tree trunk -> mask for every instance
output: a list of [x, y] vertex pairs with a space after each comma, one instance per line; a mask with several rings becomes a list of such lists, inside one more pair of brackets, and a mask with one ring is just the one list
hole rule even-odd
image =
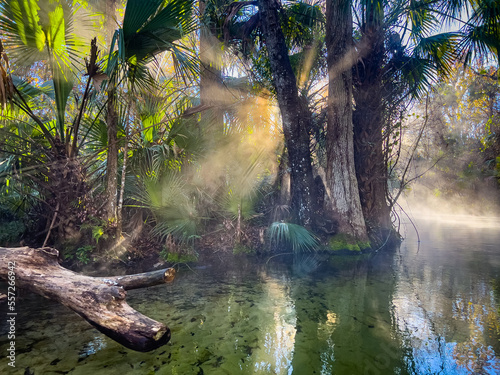
[[103, 282], [112, 281], [121, 286], [126, 290], [138, 289], [148, 287], [165, 283], [173, 281], [176, 273], [174, 267], [165, 269], [137, 274], [100, 278], [95, 278], [105, 281]]
[[312, 224], [313, 180], [310, 149], [310, 142], [306, 124], [308, 117], [303, 112], [299, 98], [295, 75], [294, 75], [288, 55], [288, 51], [281, 27], [278, 12], [279, 3], [275, 0], [259, 0], [258, 4], [261, 15], [262, 29], [274, 82], [282, 118], [283, 130], [287, 149], [291, 180], [291, 208], [297, 223], [309, 228]]
[[366, 242], [367, 234], [360, 201], [354, 161], [352, 111], [352, 75], [350, 67], [344, 63], [345, 57], [351, 54], [352, 44], [352, 19], [350, 2], [339, 0], [328, 0], [327, 5], [327, 43], [329, 78], [329, 84], [327, 130], [327, 153], [326, 184], [328, 195], [328, 210], [334, 213], [338, 221], [338, 228], [340, 233], [349, 235], [360, 241]]
[[20, 248], [0, 248], [0, 277], [4, 278], [9, 280], [9, 292], [15, 294], [15, 288], [25, 288], [52, 300], [57, 301], [73, 310], [101, 332], [126, 347], [138, 351], [149, 351], [157, 348], [167, 343], [170, 338], [170, 330], [164, 324], [151, 319], [132, 309], [125, 301], [127, 289], [139, 288], [171, 280], [175, 272], [171, 269], [136, 275], [102, 278], [98, 278], [81, 275], [61, 267], [58, 263], [58, 251], [51, 248], [34, 249], [26, 247]]
[[117, 137], [118, 119], [118, 115], [116, 111], [116, 91], [113, 87], [108, 90], [107, 117], [106, 115], [108, 150], [106, 176], [106, 215], [108, 221], [108, 225], [116, 226], [117, 222], [117, 202], [118, 194], [117, 185], [118, 163], [118, 141]]
[[[116, 96], [117, 94], [115, 85], [116, 79], [111, 77], [108, 83], [108, 96], [106, 120], [107, 128], [107, 136], [108, 148], [106, 172], [106, 216], [108, 223], [112, 227], [117, 226], [117, 203], [118, 193], [117, 189], [118, 161], [118, 114], [116, 110], [117, 100]], [[106, 0], [106, 14], [107, 18], [106, 25], [106, 42], [110, 48], [111, 43], [115, 30], [116, 26], [115, 22], [116, 0]]]
[[354, 82], [354, 96], [356, 107], [353, 115], [354, 131], [354, 143], [356, 170], [361, 202], [366, 222], [371, 236], [376, 234], [380, 229], [385, 230], [391, 229], [390, 210], [386, 200], [387, 194], [387, 167], [383, 147], [384, 108], [383, 93], [382, 69], [384, 56], [384, 33], [382, 21], [383, 17], [376, 6], [372, 5], [367, 9], [366, 24], [362, 28], [364, 44], [368, 48], [363, 59], [357, 66]]
[[200, 116], [201, 124], [209, 142], [209, 148], [216, 147], [216, 143], [224, 133], [224, 111], [221, 109], [224, 102], [224, 87], [222, 83], [222, 74], [220, 65], [221, 61], [220, 55], [221, 51], [220, 47], [221, 43], [214, 35], [212, 30], [204, 23], [207, 21], [205, 11], [206, 6], [205, 1], [200, 0], [199, 5], [199, 9], [201, 21], [200, 32], [200, 43], [199, 47], [200, 55], [200, 101], [201, 109]]

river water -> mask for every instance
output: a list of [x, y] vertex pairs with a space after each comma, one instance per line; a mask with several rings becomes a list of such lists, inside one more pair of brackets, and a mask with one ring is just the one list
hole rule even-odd
[[397, 251], [381, 252], [369, 257], [333, 257], [324, 260], [309, 253], [291, 260], [279, 255], [260, 265], [241, 259], [233, 263], [217, 262], [198, 269], [181, 269], [173, 283], [129, 292], [128, 303], [146, 315], [168, 324], [172, 331], [172, 339], [167, 345], [149, 353], [133, 352], [105, 337], [65, 307], [31, 294], [26, 294], [17, 300], [16, 349], [16, 369], [9, 368], [5, 357], [8, 347], [6, 318], [0, 321], [0, 374], [7, 374], [86, 374], [177, 374], [181, 375], [198, 374], [500, 374], [500, 221], [493, 219], [454, 218], [418, 221], [420, 243], [412, 226], [403, 226], [402, 233], [406, 238]]

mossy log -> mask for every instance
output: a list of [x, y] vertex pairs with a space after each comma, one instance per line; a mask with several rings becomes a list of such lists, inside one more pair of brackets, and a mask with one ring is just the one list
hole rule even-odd
[[[36, 249], [27, 247], [15, 248], [6, 248], [0, 247], [0, 277], [10, 280], [15, 279], [15, 288], [25, 288], [52, 300], [57, 301], [73, 310], [101, 332], [126, 347], [138, 351], [144, 352], [153, 350], [167, 343], [170, 338], [170, 331], [167, 326], [148, 317], [131, 308], [126, 302], [126, 290], [145, 287], [172, 280], [176, 272], [172, 269], [168, 269], [135, 275], [107, 277], [93, 277], [82, 275], [61, 267], [58, 261], [58, 250], [51, 248], [42, 248]], [[13, 271], [16, 277], [11, 277]]]

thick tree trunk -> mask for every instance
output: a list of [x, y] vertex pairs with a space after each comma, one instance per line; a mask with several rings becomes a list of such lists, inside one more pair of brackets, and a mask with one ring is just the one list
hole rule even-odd
[[353, 115], [355, 160], [357, 177], [363, 211], [370, 235], [377, 235], [377, 231], [391, 229], [390, 211], [387, 201], [387, 167], [383, 147], [384, 109], [382, 71], [384, 52], [384, 32], [382, 22], [383, 15], [379, 14], [379, 9], [374, 5], [367, 9], [366, 23], [363, 28], [363, 40], [368, 48], [362, 61], [358, 64], [354, 81], [354, 96], [356, 107]]
[[139, 288], [171, 280], [175, 272], [170, 269], [143, 274], [117, 277], [99, 278], [81, 275], [61, 267], [58, 263], [58, 251], [52, 248], [33, 249], [28, 247], [18, 248], [0, 248], [0, 277], [8, 279], [10, 287], [15, 281], [15, 288], [26, 288], [45, 297], [59, 302], [73, 310], [100, 331], [109, 337], [128, 348], [139, 351], [149, 351], [157, 348], [168, 342], [170, 338], [170, 330], [164, 324], [151, 319], [132, 309], [125, 301], [127, 289]]
[[266, 45], [275, 87], [282, 118], [284, 136], [287, 149], [291, 180], [291, 207], [297, 223], [308, 227], [312, 225], [313, 180], [309, 137], [306, 124], [308, 117], [303, 111], [299, 98], [296, 79], [291, 66], [285, 41], [281, 28], [278, 12], [279, 3], [275, 0], [259, 0], [258, 4], [261, 15], [262, 29]]
[[367, 241], [366, 229], [360, 201], [354, 161], [352, 111], [352, 74], [349, 65], [345, 66], [345, 58], [351, 54], [352, 44], [352, 20], [350, 3], [342, 0], [328, 0], [327, 5], [327, 43], [329, 78], [328, 113], [327, 126], [327, 155], [326, 184], [328, 196], [328, 211], [332, 211], [337, 217], [340, 233], [349, 235], [360, 241]]

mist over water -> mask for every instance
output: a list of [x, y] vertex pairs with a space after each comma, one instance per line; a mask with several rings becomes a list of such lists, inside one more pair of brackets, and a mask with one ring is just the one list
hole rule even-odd
[[[447, 216], [454, 220], [425, 220], [414, 216], [420, 240], [409, 221], [404, 222], [401, 233], [406, 237], [398, 250], [380, 252], [370, 257], [322, 257], [309, 252], [293, 259], [274, 258], [266, 265], [242, 257], [233, 262], [213, 262], [205, 268], [180, 271], [173, 284], [129, 292], [128, 301], [135, 308], [156, 320], [165, 322], [172, 329], [172, 341], [165, 346], [149, 353], [137, 353], [124, 348], [102, 335], [65, 307], [31, 294], [25, 294], [18, 301], [19, 310], [17, 346], [17, 363], [23, 370], [27, 367], [36, 374], [124, 374], [434, 374], [496, 374], [500, 372], [500, 223], [499, 219]], [[0, 322], [0, 351], [7, 349], [5, 322]], [[2, 357], [0, 367], [1, 374], [20, 373], [10, 369]]]

